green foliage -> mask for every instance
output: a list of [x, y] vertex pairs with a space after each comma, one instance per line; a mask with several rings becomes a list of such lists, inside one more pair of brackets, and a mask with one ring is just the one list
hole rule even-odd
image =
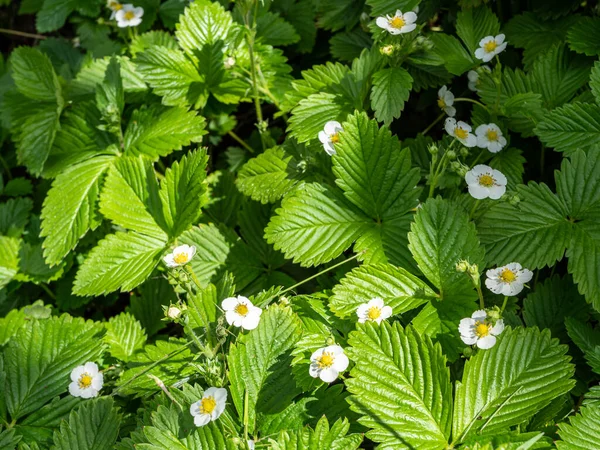
[[359, 434], [354, 434], [346, 435], [350, 426], [347, 421], [338, 420], [330, 427], [325, 415], [317, 424], [314, 430], [306, 428], [301, 431], [293, 432], [282, 432], [278, 437], [277, 441], [272, 441], [273, 450], [354, 450], [359, 448], [362, 438]]
[[371, 94], [371, 102], [372, 108], [375, 112], [375, 116], [379, 121], [383, 121], [388, 126], [393, 120], [399, 117], [409, 96], [413, 82], [413, 79], [407, 71], [401, 68], [390, 68], [375, 72], [373, 79], [373, 88]]
[[143, 348], [146, 341], [146, 336], [139, 322], [130, 314], [123, 313], [112, 318], [107, 325], [107, 332], [104, 338], [109, 347], [108, 350], [113, 357], [123, 361], [127, 361], [140, 350]]
[[600, 410], [597, 405], [584, 407], [580, 411], [580, 415], [572, 416], [569, 424], [565, 423], [559, 424], [560, 429], [558, 433], [561, 439], [556, 442], [557, 448], [568, 450], [588, 447], [595, 444], [600, 438], [598, 432], [600, 421]]

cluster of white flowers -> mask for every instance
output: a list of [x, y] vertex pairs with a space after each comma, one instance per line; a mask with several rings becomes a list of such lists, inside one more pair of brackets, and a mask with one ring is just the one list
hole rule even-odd
[[107, 7], [112, 11], [111, 16], [111, 20], [116, 19], [118, 27], [122, 28], [138, 26], [142, 21], [144, 10], [142, 7], [136, 7], [131, 4], [123, 4], [115, 0], [107, 0]]

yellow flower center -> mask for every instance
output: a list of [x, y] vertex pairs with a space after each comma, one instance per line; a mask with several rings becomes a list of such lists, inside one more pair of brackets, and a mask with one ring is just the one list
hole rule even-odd
[[189, 259], [188, 254], [187, 252], [181, 252], [176, 254], [175, 253], [173, 260], [178, 264], [183, 264], [187, 263]]
[[459, 139], [466, 139], [468, 136], [468, 131], [464, 129], [460, 128], [456, 128], [455, 131], [455, 136]]
[[247, 305], [243, 303], [239, 303], [235, 308], [234, 310], [238, 315], [245, 316], [248, 314], [249, 309]]
[[217, 403], [214, 397], [211, 396], [202, 398], [200, 405], [200, 413], [205, 414], [211, 414], [214, 410], [216, 407]]
[[334, 357], [332, 353], [328, 352], [324, 352], [321, 356], [317, 358], [317, 364], [320, 369], [328, 368], [332, 366], [334, 362]]
[[91, 386], [92, 382], [92, 377], [87, 373], [83, 373], [80, 377], [78, 381], [79, 388], [84, 389], [84, 388], [88, 388]]
[[367, 315], [370, 320], [375, 320], [381, 316], [381, 309], [375, 306], [368, 309]]
[[485, 52], [489, 53], [494, 51], [498, 45], [495, 40], [491, 40], [483, 45], [483, 50], [484, 48]]
[[515, 273], [506, 267], [501, 273], [499, 277], [502, 282], [507, 283], [511, 283], [515, 281], [517, 277]]
[[444, 99], [442, 98], [438, 98], [437, 102], [438, 106], [442, 109], [446, 107], [446, 104]]
[[490, 129], [486, 132], [486, 135], [489, 141], [497, 141], [498, 139], [498, 135], [497, 131]]
[[391, 20], [390, 20], [389, 24], [394, 28], [398, 29], [402, 28], [405, 24], [405, 20], [401, 17], [396, 16]]
[[475, 333], [480, 339], [489, 335], [492, 328], [492, 324], [487, 324], [484, 322], [479, 322], [479, 321], [475, 323]]
[[330, 138], [331, 142], [335, 144], [339, 142], [339, 133], [335, 133], [330, 136]]
[[127, 20], [131, 20], [135, 18], [135, 13], [132, 11], [127, 11], [126, 13], [125, 11], [124, 18]]
[[488, 187], [488, 188], [493, 186], [495, 181], [493, 177], [488, 174], [484, 174], [480, 176], [478, 181], [481, 186]]

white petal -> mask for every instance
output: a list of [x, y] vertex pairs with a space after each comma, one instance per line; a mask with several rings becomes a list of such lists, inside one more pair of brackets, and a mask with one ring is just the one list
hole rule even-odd
[[502, 294], [506, 296], [515, 296], [519, 294], [523, 289], [523, 285], [522, 284], [517, 282], [518, 281], [514, 281], [511, 283], [505, 283], [502, 290]]
[[358, 306], [356, 313], [357, 312], [358, 317], [362, 317], [367, 315], [369, 307], [369, 305], [368, 303], [364, 303]]
[[488, 278], [485, 281], [485, 283], [486, 287], [492, 292], [496, 294], [500, 294], [502, 291], [504, 283], [496, 279]]
[[192, 416], [196, 416], [200, 414], [200, 408], [201, 402], [200, 400], [196, 402], [195, 402], [190, 405], [190, 410], [189, 408], [190, 413]]
[[412, 23], [414, 24], [409, 24], [404, 26], [400, 28], [400, 32], [403, 33], [407, 33], [411, 32], [416, 29], [416, 24]]
[[380, 297], [375, 297], [368, 302], [368, 307], [375, 307], [380, 308], [380, 309], [384, 307], [384, 303], [383, 299], [379, 298]]
[[319, 348], [319, 349], [313, 352], [310, 358], [311, 361], [315, 361], [320, 357], [321, 357], [326, 348]]
[[495, 345], [496, 341], [496, 337], [492, 335], [489, 335], [482, 338], [477, 341], [477, 346], [481, 349], [489, 349], [493, 347]]
[[231, 297], [224, 299], [221, 304], [222, 309], [225, 311], [233, 311], [236, 306], [237, 306], [239, 302], [237, 297]]
[[388, 26], [387, 30], [388, 30], [389, 33], [393, 35], [397, 35], [402, 34], [402, 33], [401, 29], [393, 28], [395, 27]]
[[68, 389], [70, 394], [75, 397], [81, 397], [81, 390], [79, 387], [78, 382], [74, 381], [69, 384]]
[[492, 175], [494, 179], [496, 184], [505, 185], [507, 184], [507, 179], [505, 175], [501, 172], [497, 170], [493, 169], [492, 170]]
[[477, 82], [479, 78], [479, 74], [474, 70], [470, 70], [467, 75], [468, 80], [472, 82]]
[[440, 98], [444, 98], [445, 100], [445, 95], [448, 90], [447, 86], [445, 85], [438, 90], [438, 97]]
[[236, 327], [240, 327], [242, 325], [243, 317], [233, 311], [226, 311], [226, 320], [228, 324]]
[[482, 58], [481, 58], [483, 62], [488, 62], [492, 60], [495, 54], [492, 52], [490, 53], [485, 53]]
[[73, 369], [71, 373], [70, 377], [73, 382], [77, 382], [81, 376], [85, 371], [85, 369], [83, 365], [82, 366], [78, 366]]
[[141, 18], [143, 16], [144, 12], [144, 11], [143, 7], [137, 7], [133, 9], [133, 11], [137, 18]]
[[336, 371], [340, 372], [344, 372], [347, 368], [349, 364], [349, 360], [347, 356], [344, 354], [340, 354], [335, 357], [335, 358], [334, 362], [332, 366]]
[[462, 335], [461, 333], [460, 339], [467, 345], [473, 345], [477, 342], [478, 338], [475, 336], [474, 335], [472, 336]]
[[489, 35], [481, 39], [479, 43], [479, 46], [482, 47], [489, 42], [494, 40], [494, 36]]
[[327, 144], [323, 144], [324, 149], [327, 154], [331, 156], [335, 155], [336, 153], [336, 151], [332, 143], [325, 143]]
[[329, 143], [329, 137], [325, 131], [319, 131], [318, 136], [318, 138], [322, 144], [326, 144]]
[[505, 35], [503, 34], [498, 34], [494, 39], [498, 45], [502, 44], [503, 43], [505, 39]]
[[467, 123], [462, 121], [458, 121], [457, 123], [457, 127], [458, 127], [465, 130], [469, 132], [472, 130], [472, 127], [468, 124]]
[[522, 267], [520, 263], [516, 262], [511, 262], [500, 268], [499, 267], [500, 271], [501, 271], [507, 268], [508, 269], [515, 273], [521, 271], [522, 269]]
[[504, 323], [502, 319], [501, 319], [496, 322], [496, 323], [489, 332], [493, 335], [498, 335], [502, 333], [505, 327]]
[[320, 377], [319, 376], [320, 370], [316, 364], [311, 364], [309, 368], [309, 375], [314, 378]]
[[376, 22], [377, 26], [379, 26], [379, 27], [387, 30], [388, 26], [388, 19], [385, 17], [379, 16], [381, 17], [377, 17]]
[[465, 175], [465, 180], [468, 185], [475, 184], [479, 183], [478, 182], [478, 174], [473, 170], [468, 171]]
[[178, 265], [174, 260], [174, 256], [171, 252], [170, 254], [166, 255], [163, 259], [166, 265], [171, 268], [173, 267], [177, 267]]
[[[485, 52], [483, 48], [477, 48], [475, 52], [475, 56], [477, 59], [484, 60], [484, 59], [486, 56]], [[489, 61], [489, 59], [485, 60], [488, 61]]]
[[251, 330], [255, 329], [258, 325], [260, 321], [260, 314], [256, 314], [249, 313], [243, 318], [241, 326], [245, 329], [247, 330]]
[[445, 129], [448, 134], [452, 136], [454, 136], [454, 132], [456, 125], [456, 120], [453, 118], [450, 117], [445, 120]]
[[472, 170], [474, 174], [478, 176], [484, 174], [491, 174], [492, 169], [488, 166], [483, 164], [479, 164], [475, 166], [474, 166]]
[[225, 403], [227, 400], [228, 394], [226, 389], [224, 388], [215, 388], [215, 390], [213, 394], [212, 394], [215, 400], [219, 403]]
[[496, 48], [494, 52], [496, 55], [500, 53], [506, 49], [507, 45], [507, 43], [503, 43]]
[[475, 136], [475, 135], [469, 133], [467, 138], [464, 143], [467, 147], [475, 147], [477, 144], [477, 139]]
[[406, 13], [403, 16], [403, 18], [407, 24], [411, 24], [414, 23], [417, 19], [417, 14], [414, 12], [411, 11]]
[[490, 269], [486, 271], [486, 276], [489, 278], [494, 279], [498, 279], [500, 272], [501, 274], [501, 269], [499, 268], [495, 269]]
[[472, 184], [468, 186], [468, 188], [469, 194], [474, 198], [479, 200], [483, 199], [488, 198], [489, 194], [489, 190], [488, 189], [481, 186], [474, 184]]
[[485, 320], [485, 319], [487, 316], [487, 314], [485, 310], [481, 309], [482, 310], [477, 310], [473, 312], [471, 318], [475, 320], [476, 321], [480, 321]]
[[89, 388], [84, 388], [86, 389], [81, 389], [80, 397], [85, 399], [92, 398], [97, 396], [98, 392], [93, 389]]
[[468, 82], [468, 87], [471, 91], [476, 92], [478, 91], [477, 86], [477, 82], [471, 81]]
[[203, 394], [203, 398], [212, 397], [214, 397], [217, 392], [218, 392], [218, 388], [214, 387], [210, 387], [205, 390]]
[[92, 362], [86, 362], [84, 366], [84, 371], [93, 376], [97, 375], [99, 373], [99, 369], [96, 363]]
[[531, 280], [533, 276], [533, 272], [527, 269], [523, 269], [518, 275], [517, 278], [517, 282], [523, 284], [527, 283]]
[[211, 420], [211, 416], [208, 414], [199, 414], [201, 415], [196, 415], [194, 418], [194, 424], [199, 427], [207, 425]]
[[325, 133], [329, 135], [330, 136], [342, 130], [342, 127], [340, 123], [336, 121], [329, 121], [325, 124], [324, 129]]
[[97, 390], [98, 391], [102, 389], [103, 385], [103, 374], [101, 373], [97, 373], [92, 379], [91, 387], [95, 390]]
[[506, 186], [502, 185], [495, 185], [489, 188], [488, 187], [489, 198], [495, 200], [496, 200], [502, 197], [506, 191]]
[[488, 147], [487, 148], [488, 150], [493, 153], [498, 153], [503, 147], [504, 146], [499, 143], [500, 139], [504, 139], [500, 137], [498, 141], [488, 141], [487, 145], [483, 147], [482, 148]]
[[456, 108], [452, 106], [448, 106], [444, 108], [444, 112], [450, 117], [454, 117], [456, 114]]
[[485, 148], [489, 146], [489, 142], [486, 136], [484, 135], [478, 135], [477, 138], [477, 146], [480, 148]]
[[325, 353], [325, 352], [333, 354], [335, 357], [344, 353], [344, 351], [342, 347], [338, 345], [331, 345], [326, 347], [325, 347], [323, 352]]
[[338, 376], [338, 372], [334, 369], [332, 367], [322, 370], [319, 374], [319, 376], [321, 380], [327, 383], [330, 383], [336, 380]]
[[381, 313], [380, 317], [383, 321], [384, 320], [392, 316], [393, 312], [392, 308], [391, 307], [386, 305], [381, 309]]

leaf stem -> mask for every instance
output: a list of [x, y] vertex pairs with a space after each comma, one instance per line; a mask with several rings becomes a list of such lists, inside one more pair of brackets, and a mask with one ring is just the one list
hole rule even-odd
[[480, 307], [481, 309], [485, 309], [485, 307], [482, 289], [481, 288], [480, 284], [479, 282], [476, 286], [476, 288], [478, 295], [480, 303]]
[[500, 313], [501, 314], [503, 313], [507, 305], [508, 297], [509, 296], [505, 296], [503, 302]]
[[446, 114], [444, 113], [442, 113], [421, 133], [424, 135], [426, 135], [440, 120], [444, 118]]
[[475, 212], [477, 208], [480, 203], [480, 199], [476, 199], [476, 200], [474, 203], [474, 204], [469, 213], [469, 219], [472, 219]]
[[253, 154], [254, 150], [234, 132], [230, 130], [226, 133], [231, 137], [237, 142], [244, 148]]
[[488, 110], [487, 106], [486, 106], [482, 103], [476, 100], [468, 98], [464, 98], [460, 97], [462, 98], [455, 98], [454, 101], [457, 102], [468, 102], [476, 104], [482, 107], [486, 110]]
[[43, 40], [47, 39], [47, 36], [42, 35], [38, 34], [34, 34], [20, 31], [8, 29], [0, 28], [0, 33], [8, 34], [13, 35], [30, 38]]

